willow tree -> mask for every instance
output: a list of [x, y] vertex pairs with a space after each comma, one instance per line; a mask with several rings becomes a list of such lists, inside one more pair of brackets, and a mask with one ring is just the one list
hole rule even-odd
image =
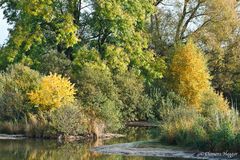
[[190, 41], [185, 45], [181, 45], [177, 47], [174, 55], [172, 61], [170, 68], [171, 74], [171, 79], [173, 80], [171, 86], [174, 91], [186, 99], [189, 105], [194, 107], [198, 110], [201, 110], [200, 105], [201, 99], [204, 92], [205, 91], [210, 89], [210, 78], [204, 57], [202, 53], [200, 51], [192, 41]]

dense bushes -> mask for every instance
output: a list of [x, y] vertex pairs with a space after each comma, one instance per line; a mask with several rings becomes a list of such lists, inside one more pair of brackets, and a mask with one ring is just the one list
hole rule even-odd
[[50, 125], [53, 129], [53, 130], [59, 134], [66, 135], [84, 135], [82, 134], [86, 133], [86, 121], [85, 123], [86, 118], [82, 111], [80, 106], [76, 105], [67, 105], [62, 107], [50, 113]]
[[208, 116], [212, 113], [216, 112], [227, 113], [229, 110], [229, 103], [224, 98], [222, 94], [218, 94], [212, 90], [207, 90], [203, 93], [201, 101], [202, 114], [206, 115], [204, 116]]
[[195, 110], [187, 106], [186, 103], [177, 103], [173, 104], [173, 100], [168, 99], [168, 101], [164, 102], [159, 111], [160, 111], [162, 122], [163, 122], [161, 126], [162, 134], [162, 135], [167, 142], [171, 144], [176, 144], [178, 140], [178, 135], [184, 131], [184, 130], [189, 131], [190, 131], [193, 126], [195, 122], [195, 118], [197, 118], [197, 114]]
[[154, 102], [155, 114], [158, 114], [154, 116], [158, 117], [161, 121], [162, 120], [166, 117], [167, 117], [171, 110], [175, 109], [176, 108], [186, 108], [187, 104], [185, 99], [178, 95], [174, 92], [169, 92], [165, 95], [161, 94], [163, 93], [156, 94], [152, 96]]
[[30, 114], [30, 112], [27, 117], [23, 120], [8, 121], [4, 121], [0, 122], [0, 131], [1, 133], [14, 134], [24, 134], [29, 137], [35, 137], [40, 138], [45, 137], [47, 138], [57, 136], [53, 134], [52, 135], [52, 131], [49, 126], [46, 117], [47, 116], [42, 113], [34, 114]]
[[123, 123], [127, 121], [146, 120], [152, 118], [153, 114], [152, 106], [152, 102], [150, 98], [144, 93], [144, 85], [143, 80], [133, 72], [127, 72], [124, 74], [112, 74], [111, 71], [105, 63], [94, 63], [88, 62], [82, 67], [81, 71], [78, 75], [77, 81], [78, 93], [78, 97], [82, 106], [86, 109], [89, 116], [94, 118], [91, 120], [100, 120], [104, 122], [107, 126], [106, 127], [110, 129], [118, 129]]
[[209, 81], [210, 77], [207, 70], [204, 58], [194, 44], [190, 41], [186, 45], [178, 46], [171, 60], [170, 73], [168, 79], [170, 82], [169, 88], [175, 91], [178, 95], [170, 92], [165, 96], [159, 98], [156, 104], [159, 106], [159, 113], [162, 120], [161, 129], [161, 139], [167, 143], [194, 147], [202, 150], [219, 152], [226, 151], [233, 151], [237, 150], [237, 146], [239, 145], [238, 136], [240, 129], [240, 124], [238, 111], [230, 107], [228, 101], [224, 99], [223, 95], [216, 93], [210, 85]]
[[[222, 94], [217, 94], [211, 87], [209, 83], [209, 77], [205, 63], [196, 46], [190, 42], [185, 45], [179, 47], [173, 57], [170, 69], [171, 73], [168, 79], [171, 78], [170, 83], [162, 80], [161, 84], [171, 84], [166, 87], [159, 84], [151, 83], [136, 70], [128, 68], [128, 60], [123, 58], [124, 50], [112, 47], [108, 47], [105, 55], [108, 61], [103, 61], [96, 50], [90, 50], [83, 48], [76, 53], [75, 62], [71, 64], [74, 69], [71, 73], [66, 70], [70, 65], [63, 55], [59, 57], [55, 54], [47, 54], [45, 58], [49, 56], [49, 61], [52, 57], [59, 58], [52, 65], [38, 68], [43, 75], [38, 72], [20, 64], [16, 64], [8, 67], [5, 72], [0, 73], [0, 131], [7, 133], [22, 133], [32, 137], [55, 137], [59, 135], [67, 136], [72, 135], [92, 135], [101, 136], [102, 132], [116, 131], [124, 126], [127, 121], [161, 120], [161, 140], [168, 143], [181, 145], [192, 146], [196, 148], [217, 151], [238, 151], [240, 144], [240, 124], [238, 112], [234, 109], [230, 109], [228, 101], [225, 100]], [[157, 88], [156, 92], [147, 94], [146, 89], [154, 88], [155, 86], [159, 86], [165, 89], [163, 94]], [[68, 73], [71, 77], [65, 79], [62, 74]], [[54, 74], [46, 75], [47, 71], [54, 71]], [[122, 59], [118, 62], [116, 61], [119, 55]]]
[[98, 135], [105, 131], [115, 131], [122, 127], [126, 121], [145, 120], [153, 118], [152, 100], [145, 94], [144, 87], [144, 81], [136, 73], [128, 71], [125, 73], [117, 73], [113, 74], [111, 69], [103, 62], [99, 60], [99, 62], [85, 62], [80, 65], [80, 70], [75, 71], [73, 79], [76, 83], [76, 87], [71, 83], [69, 79], [55, 73], [47, 76], [41, 75], [36, 71], [32, 70], [28, 67], [18, 64], [11, 66], [4, 72], [0, 76], [1, 119], [2, 123], [0, 127], [4, 132], [17, 133], [22, 133], [34, 137], [47, 137], [60, 134], [67, 135], [75, 135], [91, 133]]
[[155, 105], [159, 108], [159, 116], [162, 120], [161, 129], [161, 140], [167, 143], [194, 147], [202, 150], [219, 152], [228, 151], [238, 151], [239, 141], [240, 124], [238, 111], [234, 108], [230, 108], [230, 104], [224, 98], [222, 94], [217, 94], [210, 85], [209, 81], [210, 77], [207, 70], [204, 58], [194, 44], [191, 41], [177, 48], [171, 60], [170, 69], [170, 73], [168, 79], [170, 84], [167, 90], [173, 90], [179, 95], [169, 93], [165, 96], [159, 96], [159, 98], [155, 99]]
[[[48, 76], [42, 76], [36, 71], [30, 69], [30, 68], [20, 64], [15, 64], [7, 68], [6, 72], [2, 72], [0, 75], [0, 114], [1, 116], [0, 131], [6, 133], [20, 133], [25, 134], [31, 137], [48, 137], [55, 136], [60, 133], [65, 134], [74, 134], [79, 131], [80, 128], [84, 128], [80, 122], [84, 121], [84, 113], [75, 107], [71, 107], [71, 103], [75, 101], [74, 97], [75, 91], [74, 86], [70, 83], [68, 79], [55, 74], [51, 74]], [[59, 110], [51, 111], [49, 110], [55, 108], [59, 108]], [[42, 112], [43, 110], [47, 110], [46, 112]]]
[[80, 71], [79, 77], [77, 82], [78, 92], [78, 98], [80, 102], [86, 113], [90, 119], [88, 119], [94, 123], [94, 121], [102, 121], [106, 124], [108, 129], [118, 129], [122, 125], [121, 120], [120, 107], [121, 103], [118, 99], [117, 91], [113, 81], [111, 73], [107, 66], [103, 63], [100, 64], [96, 63], [86, 63], [83, 67], [81, 73]]
[[70, 76], [72, 71], [71, 64], [73, 63], [62, 53], [58, 53], [58, 52], [54, 50], [50, 50], [49, 52], [43, 55], [41, 55], [39, 59], [37, 64], [33, 67], [41, 73], [46, 75], [50, 73], [56, 73], [65, 76]]
[[14, 64], [16, 65], [9, 66], [6, 71], [0, 74], [0, 119], [3, 120], [17, 120], [24, 119], [27, 115], [29, 113], [35, 112], [35, 110], [34, 106], [29, 103], [30, 102], [28, 98], [27, 93], [36, 88], [37, 87], [40, 80], [40, 75], [37, 71], [32, 70], [28, 67], [24, 66], [20, 64]]
[[132, 121], [147, 120], [153, 118], [153, 107], [152, 109], [153, 104], [152, 100], [144, 93], [144, 86], [143, 79], [135, 74], [134, 72], [126, 72], [125, 74], [121, 74], [116, 76], [115, 79], [115, 83], [117, 87], [119, 98], [120, 99], [122, 103], [121, 107], [121, 111], [123, 115], [123, 119], [126, 121]]
[[[238, 116], [238, 112], [234, 109], [227, 108], [227, 102], [219, 95], [211, 91], [202, 103], [203, 109], [201, 113], [197, 111], [186, 106], [179, 105], [174, 108], [169, 108], [168, 113], [162, 112], [164, 113], [161, 128], [161, 132], [162, 134], [161, 139], [166, 142], [172, 144], [176, 144], [180, 145], [191, 146], [203, 150], [210, 151], [208, 150], [219, 152], [228, 150], [229, 151], [234, 151], [238, 148], [233, 147], [240, 144], [237, 144], [238, 134], [240, 130], [240, 122]], [[217, 106], [220, 104], [224, 106]], [[210, 93], [213, 96], [209, 96]]]

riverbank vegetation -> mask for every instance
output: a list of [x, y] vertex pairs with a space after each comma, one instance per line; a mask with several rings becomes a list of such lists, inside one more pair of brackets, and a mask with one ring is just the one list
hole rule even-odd
[[91, 0], [59, 1], [61, 0], [29, 1], [25, 0], [19, 1], [1, 0], [0, 5], [4, 12], [5, 18], [13, 25], [7, 42], [0, 47], [0, 133], [21, 133], [30, 137], [53, 138], [64, 136], [100, 137], [107, 132], [115, 132], [124, 127], [127, 122], [142, 121], [160, 122], [159, 136], [162, 141], [171, 144], [190, 146], [201, 149], [216, 151], [234, 151], [239, 152], [240, 139], [239, 106], [240, 82], [239, 13], [239, 2], [235, 0], [222, 0], [218, 1], [198, 0], [171, 1], [159, 0], [114, 1]]

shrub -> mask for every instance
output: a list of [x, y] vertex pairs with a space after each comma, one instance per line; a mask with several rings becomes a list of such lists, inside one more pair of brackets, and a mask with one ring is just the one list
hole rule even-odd
[[235, 136], [234, 129], [232, 125], [226, 122], [224, 122], [218, 129], [213, 131], [209, 133], [210, 135], [211, 149], [212, 150], [216, 152], [221, 152], [231, 150], [233, 149], [232, 146], [234, 143]]
[[173, 92], [168, 92], [166, 96], [164, 96], [160, 95], [154, 98], [155, 100], [155, 104], [154, 102], [155, 108], [156, 108], [158, 112], [158, 116], [160, 119], [164, 119], [164, 117], [168, 116], [168, 115], [173, 109], [178, 108], [187, 108], [187, 104], [184, 98], [180, 97], [180, 96]]
[[201, 116], [195, 109], [188, 106], [184, 98], [181, 97], [173, 92], [169, 92], [166, 96], [162, 96], [159, 100], [158, 104], [159, 106], [159, 113], [162, 120], [161, 128], [162, 136], [162, 140], [168, 142], [166, 143], [190, 146], [201, 147], [206, 145], [207, 138], [207, 134], [205, 129], [205, 125], [206, 125], [204, 117]]
[[210, 145], [209, 143], [209, 139], [210, 139], [206, 129], [205, 119], [201, 117], [200, 116], [194, 124], [191, 130], [188, 134], [189, 134], [188, 138], [182, 141], [186, 141], [188, 142], [184, 144], [187, 144], [196, 148], [202, 149], [207, 151]]
[[[116, 100], [117, 98], [116, 89], [113, 82], [112, 77], [112, 75], [108, 67], [103, 63], [86, 63], [82, 69], [82, 71], [78, 74], [77, 79], [77, 86], [79, 89], [78, 96], [80, 96], [82, 102], [86, 103], [90, 102], [91, 104], [92, 100], [96, 97], [94, 97], [97, 93], [98, 92], [102, 92], [100, 93], [107, 95], [105, 96], [112, 100]], [[85, 93], [92, 93], [85, 97], [83, 95], [87, 94]]]
[[219, 129], [220, 127], [226, 123], [227, 123], [230, 125], [231, 125], [235, 132], [240, 129], [239, 113], [238, 112], [236, 109], [232, 108], [229, 107], [229, 103], [225, 100], [221, 94], [220, 95], [216, 93], [213, 91], [209, 91], [204, 94], [202, 102], [202, 113], [201, 113], [205, 119], [206, 122], [208, 126], [208, 130], [210, 131]]
[[37, 64], [36, 69], [40, 72], [46, 75], [47, 74], [52, 73], [56, 73], [62, 75], [71, 76], [71, 62], [63, 53], [59, 53], [56, 51], [52, 50], [47, 53], [48, 54], [41, 55], [39, 62], [39, 64]]
[[[218, 106], [213, 106], [218, 103], [205, 103], [204, 105], [210, 104], [210, 107], [216, 107], [218, 108], [204, 108], [202, 113], [197, 112], [194, 110], [188, 108], [190, 107], [184, 107], [170, 108], [163, 118], [161, 127], [162, 135], [161, 139], [171, 144], [184, 145], [194, 147], [202, 150], [219, 152], [226, 151], [233, 151], [237, 150], [237, 146], [239, 146], [237, 134], [239, 133], [240, 129], [239, 115], [237, 110], [233, 109], [229, 109], [225, 112], [219, 110]], [[207, 102], [212, 102], [210, 96], [210, 101], [206, 99]], [[223, 98], [218, 96], [217, 101], [219, 98]]]
[[211, 150], [216, 152], [220, 152], [228, 150], [229, 151], [235, 151], [236, 149], [237, 148], [233, 146], [235, 145], [239, 145], [237, 141], [238, 139], [237, 134], [239, 133], [240, 129], [240, 124], [238, 111], [234, 109], [229, 109], [230, 110], [226, 113], [221, 112], [213, 114], [211, 114], [215, 116], [210, 117], [206, 117], [205, 121], [206, 121], [208, 127], [207, 128], [207, 132], [210, 138], [209, 141]]
[[121, 74], [116, 76], [115, 79], [115, 83], [118, 89], [119, 99], [121, 100], [122, 104], [121, 111], [123, 115], [123, 119], [127, 121], [147, 120], [153, 118], [153, 112], [152, 108], [153, 104], [151, 99], [145, 94], [144, 87], [144, 83], [142, 78], [138, 76], [133, 72], [126, 72], [125, 74]]
[[201, 102], [201, 106], [203, 115], [208, 116], [212, 113], [217, 112], [227, 113], [229, 110], [230, 109], [229, 104], [224, 98], [222, 94], [218, 94], [216, 93], [212, 90], [207, 90], [209, 91], [204, 92]]
[[233, 151], [239, 153], [240, 151], [240, 132], [238, 132], [235, 137], [233, 147], [234, 148]]
[[198, 110], [200, 111], [201, 110], [200, 105], [201, 97], [204, 91], [209, 89], [210, 88], [210, 84], [209, 80], [210, 78], [204, 57], [203, 56], [203, 55], [192, 41], [189, 41], [186, 45], [180, 46], [177, 47], [170, 66], [170, 71], [171, 79], [173, 79], [171, 86], [174, 91], [181, 96], [185, 98], [189, 105], [194, 107]]
[[64, 105], [70, 104], [74, 102], [74, 96], [76, 91], [73, 84], [68, 80], [70, 79], [65, 78], [60, 75], [55, 74], [51, 74], [48, 76], [42, 77], [39, 88], [34, 91], [29, 92], [28, 95], [32, 103], [39, 106], [41, 110], [51, 110], [51, 109], [60, 107]]
[[35, 112], [36, 110], [29, 102], [28, 98], [27, 93], [36, 88], [39, 83], [40, 78], [40, 74], [36, 71], [32, 70], [28, 67], [20, 64], [14, 64], [16, 65], [9, 66], [6, 71], [6, 72], [0, 74], [0, 114], [1, 120], [5, 120], [14, 121], [15, 119], [19, 120], [25, 118], [27, 113], [31, 112]]
[[95, 102], [97, 108], [88, 107], [86, 108], [84, 113], [88, 116], [88, 126], [91, 126], [87, 129], [92, 132], [98, 136], [105, 132], [106, 131], [116, 131], [122, 127], [122, 124], [124, 120], [120, 117], [122, 117], [122, 115], [119, 109], [117, 102], [109, 99], [105, 96], [101, 94], [96, 96], [96, 104]]
[[57, 132], [55, 133], [66, 135], [80, 135], [86, 133], [86, 118], [83, 113], [83, 112], [79, 106], [71, 105], [67, 105], [61, 107], [56, 110], [55, 110], [50, 113], [50, 126]]
[[[120, 128], [121, 126], [120, 102], [118, 98], [117, 92], [112, 79], [112, 75], [108, 67], [103, 63], [86, 63], [83, 67], [81, 72], [77, 75], [78, 79], [77, 85], [78, 89], [78, 98], [85, 112], [89, 119], [89, 122], [92, 126], [97, 120], [107, 125], [107, 129], [114, 130]], [[94, 130], [93, 128], [89, 130]]]

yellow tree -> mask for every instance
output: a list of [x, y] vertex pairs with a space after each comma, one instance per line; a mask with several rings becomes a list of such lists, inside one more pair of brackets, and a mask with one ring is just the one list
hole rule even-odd
[[41, 110], [49, 110], [73, 103], [75, 99], [74, 96], [76, 92], [76, 91], [73, 84], [68, 80], [70, 79], [65, 78], [60, 75], [54, 74], [50, 74], [50, 75], [43, 77], [40, 83], [40, 85], [38, 89], [29, 93], [28, 94], [30, 101], [34, 104], [39, 106]]
[[186, 99], [189, 105], [195, 107], [199, 112], [201, 109], [200, 104], [202, 95], [204, 91], [208, 90], [210, 87], [210, 78], [204, 56], [203, 55], [194, 43], [190, 40], [186, 45], [181, 45], [177, 47], [174, 55], [172, 61], [170, 68], [171, 74], [173, 80], [171, 84], [171, 86], [176, 93], [177, 93]]

